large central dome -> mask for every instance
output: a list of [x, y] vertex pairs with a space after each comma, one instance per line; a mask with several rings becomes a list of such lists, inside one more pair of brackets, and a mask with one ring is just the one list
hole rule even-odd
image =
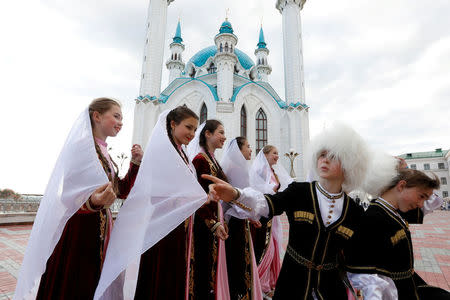
[[[200, 67], [204, 65], [208, 59], [210, 57], [214, 57], [217, 52], [217, 47], [215, 46], [211, 46], [203, 49], [196, 53], [189, 61], [193, 63], [195, 66]], [[239, 49], [235, 48], [234, 52], [238, 59], [242, 67], [247, 70], [254, 66], [254, 63], [250, 57]]]

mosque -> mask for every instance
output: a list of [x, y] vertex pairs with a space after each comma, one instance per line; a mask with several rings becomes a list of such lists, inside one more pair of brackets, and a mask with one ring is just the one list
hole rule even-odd
[[145, 145], [161, 111], [185, 104], [200, 116], [200, 123], [207, 119], [218, 119], [223, 123], [227, 138], [231, 139], [237, 136], [246, 136], [253, 150], [253, 156], [267, 144], [275, 145], [279, 150], [281, 162], [289, 172], [289, 160], [282, 155], [292, 150], [300, 154], [299, 158], [295, 160], [294, 168], [297, 178], [301, 179], [305, 177], [304, 154], [305, 147], [309, 141], [309, 107], [305, 102], [301, 26], [301, 11], [306, 0], [276, 0], [276, 8], [281, 13], [283, 37], [285, 99], [281, 98], [271, 85], [269, 80], [272, 68], [269, 62], [269, 45], [265, 41], [263, 28], [260, 29], [259, 38], [255, 37], [256, 46], [253, 59], [237, 47], [238, 39], [234, 32], [231, 22], [227, 19], [219, 26], [217, 34], [210, 38], [213, 44], [199, 51], [187, 61], [183, 58], [184, 45], [179, 21], [170, 46], [170, 54], [165, 64], [169, 72], [169, 84], [161, 92], [161, 81], [168, 5], [175, 0], [150, 0], [147, 25], [147, 29], [139, 95], [136, 99], [134, 118], [133, 143]]

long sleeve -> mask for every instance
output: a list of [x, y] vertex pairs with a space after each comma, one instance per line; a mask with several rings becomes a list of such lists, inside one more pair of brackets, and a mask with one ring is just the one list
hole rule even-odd
[[[238, 191], [242, 192], [240, 196], [236, 201], [252, 209], [250, 211], [246, 211], [248, 215], [245, 217], [256, 220], [262, 217], [270, 218], [277, 215], [281, 215], [285, 211], [289, 210], [293, 202], [292, 200], [299, 196], [300, 186], [298, 183], [292, 183], [283, 191], [272, 195], [270, 194], [263, 194], [260, 192], [249, 187]], [[235, 213], [239, 215], [239, 218], [243, 218], [244, 216], [241, 210], [235, 210]]]
[[[203, 174], [211, 174], [210, 164], [200, 155], [196, 156], [192, 162], [196, 170], [197, 177], [198, 181], [207, 194], [209, 191], [209, 186], [212, 182], [204, 179], [200, 176]], [[218, 221], [217, 208], [217, 202], [209, 202], [211, 203], [205, 204], [196, 211], [196, 216], [197, 216], [204, 220], [208, 227]]]
[[347, 273], [350, 281], [355, 289], [361, 290], [364, 299], [377, 300], [394, 300], [398, 299], [398, 293], [395, 284], [392, 279], [386, 276], [381, 275], [377, 274], [365, 274]]
[[267, 217], [269, 213], [269, 206], [266, 198], [264, 194], [252, 188], [248, 187], [243, 190], [239, 189], [241, 196], [235, 201], [242, 204], [252, 209], [250, 210], [245, 210], [238, 206], [234, 205], [227, 211], [227, 215], [229, 215], [241, 219], [247, 219], [258, 220], [262, 217]]
[[422, 209], [424, 214], [425, 215], [429, 213], [433, 212], [433, 210], [440, 208], [443, 202], [443, 199], [435, 194], [433, 194], [430, 199], [429, 199], [426, 201], [424, 201], [424, 205]]
[[119, 179], [118, 184], [119, 194], [116, 196], [121, 199], [126, 199], [131, 190], [133, 186], [139, 170], [139, 165], [130, 162], [130, 165], [127, 174], [121, 179]]

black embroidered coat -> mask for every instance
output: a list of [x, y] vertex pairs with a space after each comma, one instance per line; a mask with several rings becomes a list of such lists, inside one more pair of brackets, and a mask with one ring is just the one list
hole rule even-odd
[[266, 195], [270, 210], [269, 218], [286, 212], [290, 225], [288, 246], [276, 287], [273, 299], [312, 299], [313, 291], [318, 299], [347, 299], [346, 287], [342, 280], [342, 272], [340, 268], [339, 257], [351, 238], [360, 221], [363, 210], [352, 199], [345, 195], [341, 217], [326, 228], [321, 217], [318, 199], [316, 193], [315, 183], [294, 183], [282, 192], [272, 195]]

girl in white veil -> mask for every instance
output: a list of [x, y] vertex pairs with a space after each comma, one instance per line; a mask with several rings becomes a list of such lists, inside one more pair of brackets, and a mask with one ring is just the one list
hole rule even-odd
[[126, 198], [133, 184], [139, 168], [138, 164], [142, 157], [142, 151], [138, 145], [134, 145], [132, 151], [132, 162], [127, 176], [123, 179], [118, 179], [116, 166], [107, 153], [106, 138], [117, 134], [122, 126], [122, 115], [119, 102], [109, 98], [99, 98], [92, 101], [89, 107], [79, 117], [72, 128], [56, 163], [38, 210], [18, 279], [14, 299], [92, 299], [100, 276], [101, 267], [108, 243], [112, 222], [109, 207], [117, 197]]
[[[224, 240], [228, 238], [227, 229], [223, 219], [222, 206], [216, 202], [212, 202], [196, 210], [194, 225], [194, 250], [195, 254], [194, 271], [194, 296], [198, 299], [210, 299], [225, 300], [230, 299], [228, 284], [227, 266]], [[209, 182], [202, 179], [201, 174], [212, 174], [226, 180], [226, 178], [220, 165], [215, 158], [214, 153], [216, 149], [222, 148], [226, 139], [225, 134], [225, 130], [221, 122], [217, 120], [207, 120], [202, 128], [199, 132], [198, 137], [192, 142], [190, 154], [193, 158], [192, 162], [196, 169], [198, 181], [206, 192], [208, 191]], [[195, 149], [199, 149], [197, 154]]]
[[[239, 297], [247, 299], [262, 299], [262, 292], [259, 277], [256, 259], [255, 258], [249, 220], [245, 216], [245, 212], [241, 218], [240, 214], [244, 210], [235, 206], [230, 209], [230, 204], [223, 202], [224, 211], [229, 231], [229, 237], [226, 241], [227, 267], [230, 290], [230, 297], [233, 299], [239, 299]], [[249, 167], [248, 162], [251, 158], [252, 151], [246, 137], [237, 137], [230, 142], [223, 153], [221, 164], [224, 172], [231, 184], [240, 188], [245, 188], [249, 186]], [[231, 214], [226, 214], [228, 210]]]
[[[96, 291], [94, 299], [134, 299], [136, 290], [136, 299], [174, 299], [173, 294], [179, 299], [187, 299], [189, 290], [190, 244], [192, 229], [191, 215], [207, 201], [207, 195], [197, 181], [195, 170], [185, 154], [185, 145], [189, 143], [198, 124], [196, 116], [188, 108], [178, 107], [173, 110], [162, 112], [149, 140], [135, 185], [128, 198], [118, 215], [112, 235], [99, 284]], [[178, 129], [185, 129], [185, 133], [178, 134]], [[161, 270], [157, 267], [160, 262]]]
[[[281, 267], [280, 251], [282, 246], [283, 236], [280, 216], [276, 216], [269, 220], [262, 220], [263, 226], [260, 228], [252, 227], [252, 231], [255, 242], [255, 250], [259, 262], [258, 269], [263, 292], [270, 297], [273, 293]], [[250, 170], [250, 186], [256, 190], [266, 194], [273, 194], [279, 191], [283, 191], [293, 180], [287, 173], [282, 166], [277, 164], [279, 156], [277, 148], [271, 145], [266, 145], [258, 154]], [[270, 238], [267, 242], [266, 235], [270, 233]]]

